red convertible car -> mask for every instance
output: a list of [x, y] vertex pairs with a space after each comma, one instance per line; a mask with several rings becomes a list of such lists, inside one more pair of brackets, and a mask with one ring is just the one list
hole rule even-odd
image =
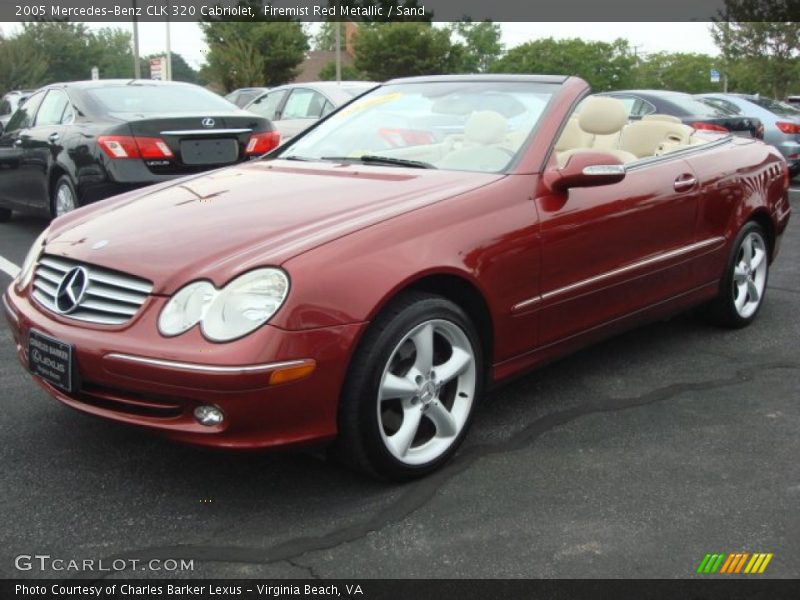
[[658, 114], [630, 124], [621, 101], [590, 95], [587, 83], [574, 77], [493, 75], [412, 78], [388, 82], [342, 108], [264, 159], [124, 194], [60, 217], [38, 238], [3, 300], [21, 361], [50, 395], [80, 411], [152, 429], [189, 444], [246, 449], [327, 442], [345, 463], [382, 478], [405, 479], [429, 473], [453, 456], [487, 387], [624, 328], [703, 304], [718, 323], [739, 328], [754, 320], [763, 301], [769, 266], [776, 256], [789, 216], [787, 163], [775, 149], [757, 140], [704, 132]]

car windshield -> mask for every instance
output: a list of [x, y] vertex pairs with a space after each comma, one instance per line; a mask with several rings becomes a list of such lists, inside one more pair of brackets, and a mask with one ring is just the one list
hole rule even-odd
[[771, 98], [758, 96], [746, 97], [751, 102], [756, 104], [776, 115], [783, 117], [800, 117], [800, 109], [797, 108], [789, 104]]
[[439, 82], [400, 83], [384, 85], [354, 101], [286, 148], [279, 157], [297, 160], [321, 160], [362, 162], [368, 164], [436, 168], [467, 171], [498, 172], [506, 168], [515, 158], [540, 118], [557, 85], [531, 82], [488, 82], [450, 81]]
[[108, 85], [86, 89], [86, 93], [107, 112], [160, 113], [184, 113], [218, 111], [228, 112], [232, 109], [230, 103], [221, 97], [203, 88], [189, 85], [137, 84], [133, 85]]

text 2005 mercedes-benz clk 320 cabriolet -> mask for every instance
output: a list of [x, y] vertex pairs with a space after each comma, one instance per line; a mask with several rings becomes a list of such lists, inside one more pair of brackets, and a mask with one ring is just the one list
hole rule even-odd
[[738, 328], [753, 321], [763, 300], [768, 272], [789, 217], [787, 165], [778, 151], [760, 141], [696, 131], [670, 117], [654, 115], [632, 124], [618, 99], [589, 96], [586, 82], [571, 77], [498, 75], [418, 78], [392, 81], [356, 99], [264, 159], [118, 196], [59, 218], [37, 240], [3, 300], [21, 360], [50, 395], [81, 411], [157, 430], [177, 440], [211, 446], [248, 449], [325, 442], [349, 465], [387, 478], [402, 479], [429, 473], [454, 455], [487, 386], [626, 327], [704, 303], [717, 322]]

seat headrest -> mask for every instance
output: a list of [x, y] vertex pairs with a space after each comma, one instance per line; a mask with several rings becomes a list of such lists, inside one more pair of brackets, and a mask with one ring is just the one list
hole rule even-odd
[[494, 111], [475, 111], [470, 116], [465, 123], [464, 134], [465, 140], [485, 145], [502, 142], [507, 134], [508, 125], [507, 120], [500, 114]]
[[579, 126], [585, 132], [596, 135], [606, 135], [618, 132], [628, 121], [628, 112], [623, 103], [615, 98], [600, 96], [590, 96], [581, 104], [579, 115]]
[[693, 129], [683, 124], [660, 120], [643, 120], [632, 123], [623, 129], [620, 144], [621, 149], [632, 153], [641, 158], [654, 155], [661, 144], [666, 142], [682, 146], [687, 145]]

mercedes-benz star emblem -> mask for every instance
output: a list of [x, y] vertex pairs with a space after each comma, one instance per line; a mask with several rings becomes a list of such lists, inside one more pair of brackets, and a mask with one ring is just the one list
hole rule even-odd
[[89, 283], [89, 279], [87, 271], [82, 267], [75, 267], [67, 272], [58, 286], [55, 295], [55, 304], [58, 311], [63, 314], [67, 314], [73, 311], [78, 307], [84, 296]]
[[202, 121], [202, 125], [207, 128], [213, 128], [215, 125], [215, 120], [212, 118], [204, 118]]

